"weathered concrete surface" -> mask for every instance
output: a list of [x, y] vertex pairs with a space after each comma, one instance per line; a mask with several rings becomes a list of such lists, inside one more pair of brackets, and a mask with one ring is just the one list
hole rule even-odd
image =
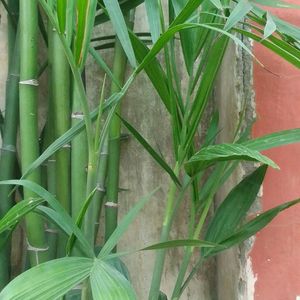
[[[119, 197], [120, 205], [119, 209], [121, 218], [126, 214], [136, 201], [157, 187], [162, 187], [133, 223], [119, 245], [119, 250], [137, 249], [158, 242], [163, 218], [169, 182], [169, 178], [135, 139], [131, 137], [122, 143], [120, 179], [120, 187], [128, 190], [120, 193]], [[172, 163], [172, 142], [169, 119], [166, 110], [146, 75], [141, 73], [132, 85], [122, 103], [122, 110], [124, 118], [137, 128], [156, 150], [160, 150], [167, 162]], [[149, 291], [154, 263], [155, 252], [138, 252], [124, 258], [130, 272], [133, 284], [138, 294], [138, 299], [146, 300]], [[212, 279], [215, 275], [214, 270], [214, 261], [205, 265], [203, 269], [191, 282], [182, 298], [184, 300], [196, 300], [201, 299], [214, 300], [215, 287]], [[182, 257], [183, 249], [175, 249], [168, 252], [162, 283], [162, 291], [169, 295], [173, 289]], [[188, 215], [188, 202], [186, 200], [172, 229], [172, 238], [184, 238], [187, 229]], [[99, 87], [103, 79], [103, 72], [102, 74], [92, 61], [87, 75], [89, 79], [95, 78], [92, 82], [98, 81], [93, 85], [88, 85], [88, 92], [91, 99], [98, 99]], [[142, 5], [136, 10], [135, 29], [141, 32], [148, 30], [145, 12]], [[183, 63], [182, 67], [182, 84], [184, 88], [186, 84]], [[111, 64], [111, 56], [104, 54], [107, 61]]]
[[[255, 109], [253, 100], [252, 83], [252, 62], [250, 58], [245, 56], [244, 52], [237, 48], [234, 44], [230, 44], [220, 71], [215, 91], [215, 97], [220, 114], [220, 127], [221, 133], [219, 137], [219, 142], [232, 142], [237, 125], [245, 107], [245, 120], [242, 125], [242, 128], [252, 123], [255, 117]], [[248, 258], [248, 253], [252, 245], [252, 239], [242, 245], [230, 249], [217, 256], [217, 280], [218, 300], [252, 300], [254, 296], [254, 287], [255, 279], [252, 271], [250, 258]], [[217, 196], [216, 203], [220, 203], [228, 193], [241, 179], [250, 168], [246, 165], [238, 168], [227, 181], [220, 190]]]

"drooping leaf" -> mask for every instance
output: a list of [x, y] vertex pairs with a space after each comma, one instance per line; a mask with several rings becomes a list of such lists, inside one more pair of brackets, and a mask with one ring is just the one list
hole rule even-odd
[[241, 160], [261, 162], [262, 163], [273, 167], [278, 169], [278, 167], [272, 160], [265, 156], [259, 153], [259, 152], [241, 144], [218, 144], [216, 145], [211, 145], [201, 149], [200, 151], [193, 155], [190, 159], [185, 165], [187, 171], [190, 175], [194, 174], [211, 166], [217, 162], [222, 161], [226, 161]]
[[106, 242], [102, 248], [98, 256], [99, 258], [104, 257], [105, 257], [110, 254], [110, 253], [116, 245], [124, 233], [140, 211], [144, 206], [158, 190], [160, 188], [156, 189], [146, 196], [140, 199], [126, 215], [121, 221], [115, 230], [110, 237]]
[[[235, 232], [243, 219], [246, 215], [256, 198], [264, 178], [267, 168], [265, 165], [255, 170], [255, 171], [243, 179], [239, 184], [234, 187], [225, 199], [220, 205], [216, 211], [209, 225], [205, 236], [205, 240], [218, 244], [227, 238]], [[203, 248], [202, 251], [203, 256], [206, 256], [213, 251]]]
[[19, 202], [10, 209], [0, 220], [0, 233], [2, 233], [7, 230], [10, 230], [15, 227], [22, 217], [23, 217], [28, 213], [35, 209], [38, 205], [42, 204], [45, 200], [41, 198], [34, 198], [30, 199], [27, 199]]
[[151, 33], [152, 41], [155, 43], [159, 37], [161, 32], [160, 15], [160, 10], [159, 6], [158, 1], [154, 0], [145, 0], [145, 5], [148, 19], [150, 31]]
[[1, 299], [10, 300], [38, 300], [36, 299], [51, 300], [56, 299], [62, 296], [75, 286], [80, 283], [89, 276], [94, 262], [93, 259], [74, 257], [67, 257], [65, 258], [57, 259], [36, 266], [20, 275], [13, 280], [1, 291], [0, 296]]
[[76, 31], [74, 43], [74, 51], [75, 61], [77, 65], [80, 69], [84, 65], [85, 61], [87, 55], [94, 22], [96, 11], [97, 0], [88, 0], [84, 1], [77, 1], [76, 4], [77, 4], [76, 9], [77, 14]]
[[264, 39], [268, 38], [271, 35], [276, 31], [276, 27], [277, 28], [275, 23], [272, 17], [271, 13], [267, 12], [267, 20], [264, 30]]
[[136, 60], [134, 52], [129, 36], [127, 26], [125, 21], [119, 4], [117, 0], [103, 0], [104, 3], [109, 15], [115, 31], [125, 52], [132, 67], [136, 68]]
[[221, 248], [216, 248], [212, 250], [209, 254], [209, 256], [215, 255], [219, 252], [241, 243], [257, 233], [259, 231], [269, 224], [278, 214], [286, 209], [290, 208], [290, 207], [300, 203], [300, 199], [298, 199], [293, 201], [287, 202], [269, 210], [259, 215], [250, 221], [243, 225], [235, 232], [227, 238], [219, 243], [221, 246]]
[[246, 147], [254, 150], [261, 151], [281, 146], [286, 145], [293, 143], [299, 143], [300, 141], [300, 129], [296, 127], [296, 129], [287, 130], [273, 133], [247, 141], [243, 142], [242, 145], [246, 146]]
[[135, 300], [136, 298], [135, 292], [130, 283], [123, 275], [110, 265], [105, 262], [100, 260], [96, 260], [92, 269], [90, 277], [91, 288], [92, 290], [93, 298], [99, 300], [120, 300], [118, 299], [127, 300]]
[[229, 30], [233, 27], [239, 22], [242, 21], [247, 14], [252, 8], [252, 4], [248, 1], [250, 0], [240, 0], [235, 7], [228, 18], [224, 27], [224, 30], [228, 31]]
[[205, 247], [216, 247], [220, 245], [214, 243], [201, 240], [195, 240], [187, 239], [185, 240], [172, 240], [165, 242], [155, 244], [141, 249], [142, 251], [147, 250], [151, 250], [166, 249], [178, 247], [196, 247], [200, 248]]
[[[125, 0], [120, 3], [120, 7], [123, 13], [124, 14], [128, 13], [131, 10], [135, 8], [141, 4], [144, 3], [144, 0]], [[95, 21], [95, 25], [98, 25], [105, 22], [109, 21], [109, 18], [106, 12], [102, 12], [96, 16]], [[102, 0], [102, 5], [104, 4]]]
[[286, 1], [278, 0], [251, 0], [251, 2], [255, 2], [254, 3], [266, 6], [281, 8], [289, 8], [300, 9], [300, 5], [294, 4], [295, 3], [290, 3]]
[[179, 180], [175, 174], [174, 173], [172, 169], [165, 161], [151, 146], [142, 136], [139, 132], [124, 119], [120, 116], [119, 117], [123, 123], [126, 127], [136, 139], [144, 148], [153, 158], [170, 176], [175, 183], [176, 185], [180, 186], [181, 184]]
[[[167, 80], [166, 75], [163, 70], [158, 60], [153, 56], [151, 61], [152, 62], [144, 66], [144, 69], [163, 102], [169, 112], [171, 110], [170, 105], [170, 95], [169, 90], [167, 84]], [[149, 54], [150, 50], [147, 47], [134, 33], [130, 32], [130, 36], [134, 49], [137, 61], [140, 63], [142, 63], [145, 57]]]
[[55, 198], [52, 194], [39, 185], [31, 181], [27, 180], [7, 180], [5, 181], [0, 181], [0, 185], [15, 185], [22, 186], [29, 190], [33, 192], [46, 201], [56, 212], [56, 213], [60, 214], [60, 218], [64, 219], [63, 223], [67, 224], [68, 228], [71, 228], [74, 233], [79, 241], [83, 251], [84, 251], [87, 256], [94, 257], [94, 252], [92, 248], [87, 240], [72, 219], [62, 206]]

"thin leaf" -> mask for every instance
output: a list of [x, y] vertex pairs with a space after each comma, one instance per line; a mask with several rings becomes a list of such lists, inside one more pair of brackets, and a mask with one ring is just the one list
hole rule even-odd
[[119, 115], [118, 115], [121, 120], [126, 127], [136, 139], [152, 157], [170, 176], [176, 185], [181, 186], [181, 184], [179, 180], [175, 174], [174, 173], [172, 169], [165, 161], [151, 146], [143, 137], [143, 136], [139, 134], [139, 132], [124, 119]]
[[219, 243], [223, 247], [219, 249], [216, 248], [209, 253], [209, 256], [215, 255], [219, 252], [229, 248], [233, 246], [241, 243], [255, 234], [269, 224], [278, 214], [286, 209], [290, 208], [290, 207], [300, 203], [300, 199], [298, 199], [293, 201], [287, 202], [274, 208], [267, 211], [261, 214], [257, 217], [243, 225], [233, 234], [226, 239]]
[[[82, 223], [87, 210], [97, 190], [97, 188], [95, 188], [89, 195], [86, 200], [85, 200], [79, 213], [76, 219], [76, 225], [80, 228], [82, 227]], [[67, 255], [70, 255], [72, 249], [75, 243], [76, 239], [76, 236], [73, 232], [69, 237], [66, 248]]]
[[251, 2], [255, 2], [254, 3], [266, 6], [281, 8], [287, 8], [300, 9], [300, 5], [294, 4], [295, 3], [290, 3], [285, 1], [277, 0], [251, 0]]
[[116, 245], [124, 233], [140, 211], [144, 206], [158, 190], [160, 188], [156, 189], [146, 196], [140, 199], [128, 213], [119, 224], [115, 230], [107, 241], [104, 245], [99, 254], [98, 257], [105, 257], [110, 254], [112, 250]]
[[147, 250], [151, 250], [166, 249], [178, 247], [200, 247], [198, 248], [207, 247], [216, 247], [220, 245], [213, 243], [205, 241], [199, 240], [192, 240], [188, 239], [186, 240], [175, 240], [159, 243], [141, 249], [141, 251]]
[[159, 37], [161, 32], [160, 21], [160, 15], [158, 1], [156, 0], [145, 0], [145, 4], [148, 20], [150, 30], [153, 43], [155, 43]]
[[66, 18], [67, 4], [67, 0], [59, 0], [61, 1], [57, 1], [57, 12], [58, 20], [60, 31], [60, 32], [64, 34], [65, 33], [66, 25]]
[[38, 198], [33, 198], [31, 199], [23, 200], [12, 207], [0, 220], [0, 233], [2, 233], [7, 230], [10, 230], [15, 227], [22, 217], [26, 216], [25, 215], [33, 210], [39, 205], [45, 201], [44, 199]]
[[261, 151], [277, 147], [294, 143], [299, 143], [300, 141], [300, 128], [296, 128], [296, 129], [287, 130], [273, 133], [254, 139], [244, 142], [241, 144], [249, 148], [254, 150]]
[[[171, 111], [170, 96], [169, 90], [168, 88], [166, 75], [161, 66], [158, 60], [153, 55], [151, 63], [145, 64], [143, 68], [147, 74], [153, 85], [162, 100], [168, 111]], [[132, 44], [133, 45], [137, 61], [141, 64], [144, 60], [149, 54], [150, 50], [148, 48], [133, 32], [129, 32]]]
[[22, 186], [38, 195], [38, 196], [42, 198], [58, 213], [59, 213], [64, 220], [64, 222], [68, 224], [69, 228], [71, 228], [74, 233], [82, 246], [82, 250], [90, 257], [94, 257], [94, 252], [89, 243], [86, 239], [83, 234], [79, 229], [74, 223], [72, 219], [59, 202], [55, 198], [52, 194], [39, 185], [35, 183], [28, 180], [7, 180], [5, 181], [0, 181], [0, 185], [15, 185]]
[[[262, 166], [241, 181], [238, 185], [234, 187], [216, 211], [213, 218], [209, 224], [205, 237], [205, 240], [218, 244], [236, 231], [237, 227], [245, 216], [253, 203], [255, 201], [266, 172], [267, 168], [266, 166]], [[208, 256], [212, 251], [208, 249], [202, 249], [203, 256]]]
[[239, 22], [242, 21], [247, 14], [252, 8], [252, 4], [248, 1], [250, 0], [240, 0], [233, 10], [228, 18], [224, 27], [224, 30], [228, 31], [229, 30], [233, 27]]
[[85, 1], [77, 1], [76, 4], [77, 4], [76, 11], [77, 12], [76, 33], [74, 43], [74, 50], [75, 62], [80, 69], [84, 65], [86, 58], [90, 42], [96, 11], [97, 0], [87, 0]]
[[[144, 3], [144, 0], [125, 0], [120, 3], [120, 7], [123, 13], [124, 14], [128, 13], [131, 10], [135, 8], [141, 4]], [[96, 16], [95, 21], [95, 25], [98, 25], [105, 22], [109, 21], [109, 18], [106, 12], [103, 12]]]
[[125, 52], [132, 67], [136, 68], [136, 61], [134, 51], [131, 43], [130, 40], [126, 23], [123, 16], [121, 9], [117, 0], [103, 0], [104, 3], [109, 15], [115, 31]]
[[275, 32], [277, 27], [276, 24], [273, 19], [271, 14], [268, 11], [267, 13], [267, 20], [264, 30], [264, 39], [268, 38], [270, 36]]
[[113, 267], [109, 264], [100, 260], [96, 260], [91, 272], [90, 281], [92, 290], [93, 298], [99, 300], [117, 300], [121, 299], [128, 300], [135, 300], [136, 296], [134, 291], [129, 281], [119, 272]]
[[5, 287], [0, 294], [0, 299], [11, 300], [38, 300], [36, 299], [51, 300], [56, 299], [68, 292], [68, 291], [88, 277], [93, 266], [94, 261], [92, 259], [75, 257], [68, 257], [50, 261], [36, 266], [18, 276]]
[[272, 160], [265, 156], [261, 154], [257, 151], [243, 145], [239, 144], [219, 144], [215, 145], [211, 145], [201, 149], [200, 151], [193, 155], [190, 159], [185, 165], [188, 174], [192, 175], [207, 168], [220, 161], [226, 161], [241, 160], [261, 162], [262, 163], [271, 166], [275, 168], [279, 168]]

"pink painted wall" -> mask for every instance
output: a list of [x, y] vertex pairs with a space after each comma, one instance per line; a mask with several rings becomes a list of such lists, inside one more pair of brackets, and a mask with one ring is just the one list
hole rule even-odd
[[[300, 205], [284, 212], [279, 216], [265, 229], [258, 233], [251, 256], [253, 265], [253, 270], [257, 278], [255, 286], [255, 300], [295, 300], [297, 295], [300, 295]], [[253, 132], [254, 137], [281, 130], [300, 127], [300, 71], [288, 64], [259, 45], [254, 45], [254, 53], [267, 68], [279, 76], [274, 75], [255, 64], [254, 69], [254, 87], [256, 95], [257, 113], [257, 120]], [[263, 197], [262, 202], [263, 210], [268, 209], [285, 201], [292, 200], [300, 197], [300, 143], [279, 148], [264, 152], [280, 166], [280, 171], [272, 170], [268, 171], [263, 189]], [[295, 24], [300, 25], [300, 10], [272, 10], [279, 16]], [[299, 0], [294, 2], [299, 4]]]

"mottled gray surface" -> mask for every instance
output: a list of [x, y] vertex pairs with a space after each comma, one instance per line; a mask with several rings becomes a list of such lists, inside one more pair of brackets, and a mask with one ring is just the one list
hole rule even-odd
[[[232, 142], [240, 116], [241, 115], [246, 101], [245, 119], [242, 125], [243, 130], [248, 125], [252, 123], [255, 117], [255, 112], [254, 97], [252, 87], [252, 60], [240, 49], [233, 44], [229, 44], [218, 78], [215, 90], [215, 97], [220, 114], [220, 125], [221, 133], [219, 137], [219, 142]], [[251, 268], [251, 262], [248, 253], [251, 247], [253, 240], [249, 240], [239, 247], [235, 247], [226, 251], [217, 257], [217, 280], [218, 300], [252, 300], [254, 296], [253, 294], [255, 282]], [[217, 196], [216, 203], [220, 203], [229, 192], [241, 179], [249, 170], [249, 166], [246, 165], [237, 167], [237, 169], [220, 190]], [[250, 43], [246, 39], [245, 43]]]

